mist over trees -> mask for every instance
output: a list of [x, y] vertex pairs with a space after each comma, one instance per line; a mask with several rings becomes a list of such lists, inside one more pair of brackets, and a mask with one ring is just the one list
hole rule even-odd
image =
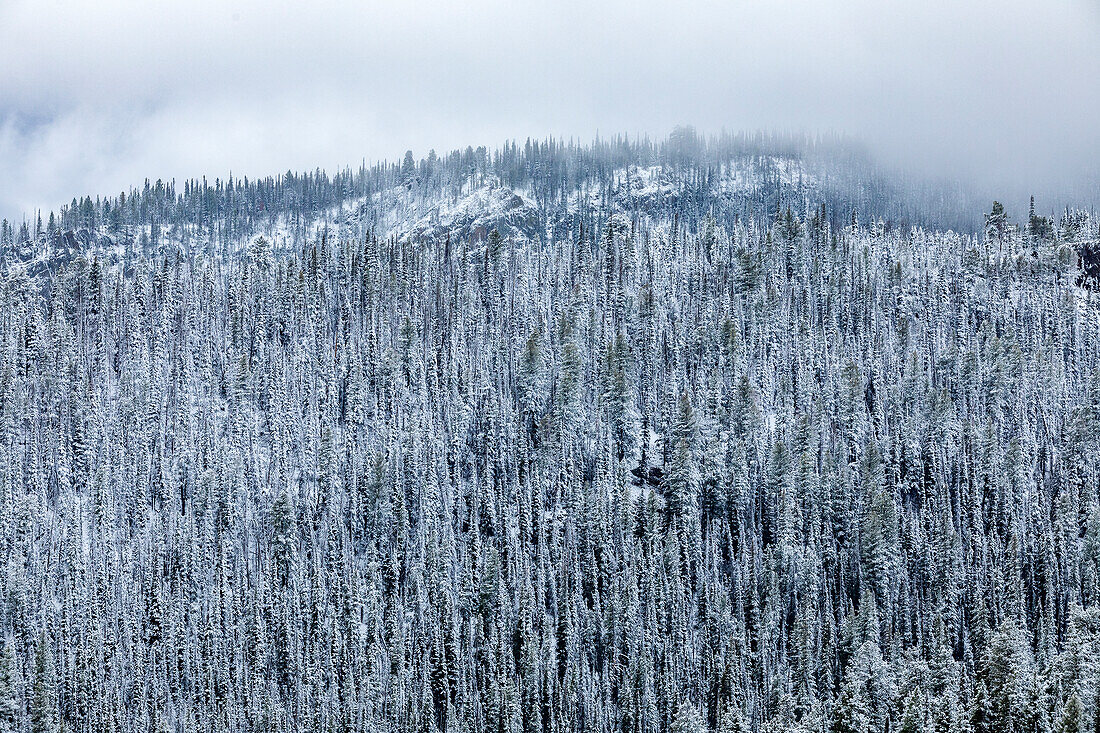
[[[229, 185], [154, 186], [113, 200], [84, 200], [20, 231], [5, 226], [0, 314], [0, 731], [494, 731], [499, 733], [769, 731], [1096, 731], [1100, 723], [1100, 312], [1092, 278], [1100, 221], [1081, 211], [1017, 222], [996, 203], [973, 234], [887, 222], [884, 211], [921, 200], [810, 199], [830, 188], [798, 182], [774, 148], [740, 158], [756, 178], [727, 195], [731, 173], [713, 160], [715, 145], [685, 132], [652, 148], [667, 188], [627, 185], [646, 143], [475, 151], [329, 177], [319, 174]], [[490, 208], [430, 230], [432, 235], [402, 236], [400, 213], [418, 201], [479, 196]]]
[[[854, 213], [905, 229], [914, 224], [974, 232], [980, 228], [979, 206], [959, 187], [884, 173], [855, 141], [839, 137], [815, 137], [761, 133], [704, 137], [685, 126], [661, 141], [618, 137], [586, 144], [552, 139], [506, 144], [496, 151], [470, 147], [440, 156], [433, 151], [417, 161], [410, 150], [398, 164], [380, 163], [328, 174], [321, 170], [253, 180], [230, 176], [225, 180], [150, 181], [114, 197], [82, 196], [55, 212], [39, 212], [20, 222], [0, 222], [0, 254], [15, 252], [45, 238], [54, 245], [63, 244], [66, 231], [79, 237], [81, 248], [88, 248], [88, 236], [147, 247], [173, 241], [187, 247], [236, 244], [281, 223], [296, 247], [311, 236], [310, 226], [334, 210], [366, 204], [397, 186], [404, 186], [412, 197], [435, 203], [485, 183], [525, 189], [538, 205], [542, 219], [568, 222], [561, 235], [581, 222], [592, 228], [608, 213], [598, 203], [613, 188], [632, 183], [623, 173], [631, 167], [659, 167], [666, 183], [659, 195], [626, 202], [627, 215], [678, 216], [683, 226], [698, 227], [708, 215], [725, 227], [747, 218], [769, 218], [789, 205], [800, 212], [809, 197], [815, 206], [825, 202], [832, 225], [846, 224]], [[747, 185], [734, 192], [717, 185], [725, 172], [744, 167]], [[371, 210], [354, 233], [358, 236], [379, 228]], [[581, 208], [571, 198], [580, 193], [590, 198]], [[793, 180], [783, 175], [792, 163], [799, 168]]]

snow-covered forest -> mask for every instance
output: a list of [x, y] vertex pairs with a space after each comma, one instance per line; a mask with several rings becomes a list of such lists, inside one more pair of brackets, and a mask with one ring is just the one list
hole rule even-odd
[[1100, 294], [1092, 289], [1100, 220], [1072, 209], [1053, 217], [983, 205], [879, 175], [846, 142], [753, 137], [703, 140], [682, 129], [667, 141], [542, 142], [278, 179], [150, 184], [112, 199], [85, 198], [0, 233], [0, 731], [370, 731], [380, 733], [684, 733], [749, 731], [1071, 732], [1100, 730]]

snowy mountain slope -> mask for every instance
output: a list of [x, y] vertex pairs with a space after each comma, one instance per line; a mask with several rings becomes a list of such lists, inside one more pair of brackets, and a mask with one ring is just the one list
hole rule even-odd
[[361, 237], [369, 233], [384, 238], [427, 240], [483, 240], [493, 228], [506, 238], [522, 241], [575, 236], [579, 226], [598, 227], [614, 214], [645, 228], [669, 228], [674, 224], [694, 230], [706, 216], [733, 221], [743, 216], [771, 217], [775, 212], [764, 206], [769, 200], [799, 202], [798, 214], [824, 193], [814, 177], [800, 160], [777, 158], [744, 159], [711, 172], [705, 183], [683, 171], [663, 166], [627, 166], [608, 172], [605, 185], [581, 185], [548, 201], [533, 184], [509, 186], [494, 174], [472, 176], [443, 187], [428, 186], [417, 180], [391, 185], [365, 196], [347, 198], [337, 205], [318, 208], [307, 215], [285, 213], [261, 217], [238, 232], [210, 230], [209, 222], [196, 223], [101, 225], [40, 233], [1, 252], [6, 262], [23, 264], [38, 273], [78, 255], [122, 262], [140, 252], [163, 246], [222, 254], [241, 250], [254, 236], [263, 234], [277, 250], [297, 249], [324, 236]]
[[288, 175], [274, 182], [161, 186], [106, 202], [83, 199], [40, 226], [0, 230], [6, 257], [0, 276], [0, 731], [474, 733], [738, 733], [1092, 731], [1100, 710], [1100, 306], [1087, 281], [1099, 223], [1086, 213], [1015, 221], [994, 205], [980, 234], [851, 216], [862, 194], [819, 167], [782, 155], [700, 160], [675, 149], [657, 165], [647, 149], [545, 155], [511, 150], [355, 176]]

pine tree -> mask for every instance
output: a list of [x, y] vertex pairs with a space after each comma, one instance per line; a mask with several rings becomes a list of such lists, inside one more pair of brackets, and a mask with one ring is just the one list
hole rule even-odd
[[272, 507], [271, 513], [272, 531], [272, 554], [278, 582], [282, 585], [287, 585], [293, 576], [296, 563], [297, 549], [297, 539], [296, 512], [285, 485], [280, 491]]
[[670, 733], [706, 733], [707, 728], [703, 719], [700, 713], [693, 703], [685, 702], [680, 705], [670, 730]]
[[1082, 730], [1082, 708], [1080, 700], [1075, 693], [1070, 695], [1062, 709], [1060, 720], [1056, 729], [1057, 733], [1080, 733]]
[[4, 644], [3, 654], [0, 658], [0, 733], [14, 733], [22, 728], [23, 711], [21, 701], [19, 670], [14, 651], [14, 643], [9, 639]]
[[842, 690], [838, 699], [833, 708], [829, 727], [830, 733], [869, 733], [871, 729], [869, 712], [859, 693], [852, 684], [847, 683]]
[[696, 436], [696, 418], [687, 391], [681, 391], [678, 403], [678, 413], [671, 437], [673, 444], [672, 460], [668, 468], [666, 498], [670, 515], [688, 523], [697, 514], [698, 506], [699, 473], [694, 451]]
[[35, 659], [35, 678], [30, 710], [31, 733], [57, 733], [60, 729], [57, 693], [57, 679], [53, 653], [46, 633], [42, 632], [39, 637]]

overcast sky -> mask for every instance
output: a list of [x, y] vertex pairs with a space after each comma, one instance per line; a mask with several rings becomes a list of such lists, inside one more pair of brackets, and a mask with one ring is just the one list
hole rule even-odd
[[163, 0], [0, 0], [0, 216], [17, 219], [37, 207], [50, 208], [81, 194], [114, 194], [145, 179], [267, 174], [399, 157], [409, 147], [416, 153], [551, 135], [589, 140], [597, 133], [663, 136], [676, 124], [692, 124], [702, 131], [772, 129], [850, 133], [864, 139], [886, 163], [979, 183], [991, 190], [1031, 188], [1055, 195], [1099, 177], [1100, 161], [1100, 0], [682, 0], [660, 4], [643, 0], [525, 2], [521, 0], [399, 1]]

